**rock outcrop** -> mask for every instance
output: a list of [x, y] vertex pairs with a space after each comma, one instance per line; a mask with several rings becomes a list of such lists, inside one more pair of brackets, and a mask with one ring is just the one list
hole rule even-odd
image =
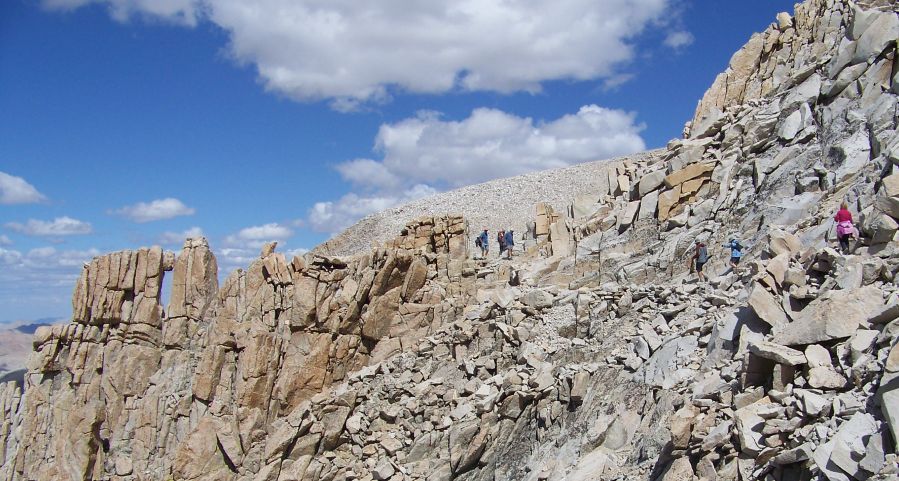
[[[334, 383], [346, 379], [347, 374], [408, 348], [462, 309], [472, 294], [475, 270], [468, 259], [466, 223], [459, 217], [421, 218], [391, 244], [350, 261], [311, 255], [288, 260], [268, 245], [250, 268], [232, 273], [219, 289], [215, 258], [204, 239], [188, 239], [178, 258], [157, 248], [120, 252], [96, 258], [82, 272], [73, 297], [73, 323], [38, 329], [23, 398], [10, 383], [2, 394], [8, 420], [16, 420], [6, 431], [5, 477], [13, 479], [95, 479], [112, 475], [142, 479], [220, 477], [233, 472], [255, 473], [266, 466], [268, 435], [278, 423]], [[159, 301], [165, 271], [172, 271], [172, 294], [166, 310]]]
[[[591, 191], [571, 195], [569, 207], [535, 201], [512, 260], [473, 259], [467, 222], [460, 216], [430, 214], [406, 225], [399, 237], [347, 258], [316, 253], [287, 259], [270, 244], [249, 268], [232, 273], [218, 287], [216, 262], [204, 239], [189, 239], [178, 256], [153, 248], [99, 256], [86, 268], [76, 286], [71, 324], [38, 329], [23, 392], [12, 383], [0, 386], [2, 479], [245, 480], [694, 480], [895, 479], [899, 474], [899, 208], [899, 128], [896, 47], [899, 4], [893, 1], [808, 0], [749, 41], [701, 101], [684, 135], [662, 151], [604, 163]], [[848, 254], [833, 250], [831, 218], [839, 202], [848, 202], [861, 231]], [[704, 241], [714, 255], [705, 268], [709, 282], [696, 282], [688, 269], [695, 240]], [[722, 244], [736, 237], [746, 246], [744, 261], [733, 270]], [[163, 309], [161, 286], [170, 270], [173, 294]], [[360, 236], [358, 228], [349, 246], [380, 238]]]

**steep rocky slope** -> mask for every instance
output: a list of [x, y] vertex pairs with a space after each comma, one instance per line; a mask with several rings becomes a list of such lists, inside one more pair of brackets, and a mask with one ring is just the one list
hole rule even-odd
[[[344, 256], [365, 253], [374, 245], [379, 245], [390, 240], [408, 223], [422, 217], [453, 213], [461, 214], [468, 220], [474, 232], [486, 228], [493, 232], [510, 227], [520, 233], [524, 233], [528, 222], [533, 221], [533, 205], [543, 201], [561, 212], [576, 198], [592, 198], [607, 181], [605, 177], [608, 164], [619, 162], [624, 159], [610, 159], [581, 164], [565, 168], [543, 171], [490, 181], [431, 196], [370, 215], [313, 249], [314, 253]], [[648, 159], [663, 153], [658, 150], [633, 155], [630, 159]]]
[[[897, 479], [899, 427], [899, 240], [899, 136], [897, 132], [899, 5], [894, 1], [808, 0], [748, 42], [703, 98], [685, 136], [661, 152], [600, 164], [595, 191], [563, 209], [542, 202], [534, 206], [528, 238], [512, 261], [471, 259], [467, 220], [451, 214], [432, 214], [404, 225], [398, 236], [365, 253], [344, 258], [312, 254], [288, 260], [268, 245], [255, 262], [218, 285], [215, 260], [204, 239], [189, 240], [177, 256], [154, 247], [96, 257], [75, 286], [72, 324], [38, 330], [23, 392], [10, 383], [0, 389], [5, 421], [0, 434], [0, 475], [3, 479], [248, 480], [692, 480]], [[828, 242], [833, 212], [841, 201], [848, 202], [862, 233], [851, 254], [838, 254]], [[695, 239], [705, 240], [715, 256], [706, 268], [710, 281], [698, 283], [686, 268]], [[749, 246], [745, 263], [729, 270], [721, 243], [733, 236]], [[172, 301], [163, 309], [158, 294], [167, 275], [172, 281]]]

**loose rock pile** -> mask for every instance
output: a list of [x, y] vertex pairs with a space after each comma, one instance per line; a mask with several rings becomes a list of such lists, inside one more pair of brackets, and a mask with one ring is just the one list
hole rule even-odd
[[[705, 479], [797, 479], [804, 473], [819, 472], [829, 479], [868, 479], [874, 475], [885, 479], [899, 475], [894, 444], [898, 405], [889, 401], [896, 389], [890, 356], [896, 356], [899, 297], [894, 284], [884, 281], [887, 271], [883, 259], [867, 256], [841, 257], [827, 247], [774, 255], [783, 238], [773, 237], [768, 261], [755, 261], [744, 282], [729, 275], [713, 280], [712, 285], [729, 286], [727, 290], [711, 288], [682, 297], [691, 289], [655, 289], [655, 300], [643, 303], [637, 333], [626, 348], [620, 348], [609, 361], [622, 363], [646, 384], [681, 392], [683, 405], [671, 415], [670, 480], [689, 472]], [[736, 309], [726, 307], [748, 292], [747, 307]], [[793, 272], [788, 280], [780, 274], [788, 266]], [[840, 284], [857, 271], [850, 285]], [[864, 265], [869, 266], [867, 276], [862, 275]]]
[[[38, 330], [24, 386], [1, 385], [0, 478], [8, 480], [54, 479], [318, 480], [691, 480], [896, 479], [899, 430], [899, 238], [899, 138], [897, 134], [899, 5], [894, 1], [808, 0], [748, 42], [702, 100], [682, 139], [671, 142], [665, 150], [602, 164], [563, 208], [556, 197], [514, 203], [515, 228], [529, 235], [513, 260], [470, 259], [469, 227], [461, 216], [432, 213], [398, 228], [398, 239], [381, 239], [370, 219], [329, 247], [361, 252], [349, 258], [327, 254], [328, 246], [290, 261], [268, 244], [254, 263], [218, 284], [216, 261], [204, 239], [188, 240], [179, 256], [153, 248], [99, 256], [85, 270], [74, 291], [72, 324]], [[847, 201], [862, 231], [849, 256], [830, 248], [831, 217], [840, 201]], [[705, 240], [712, 252], [708, 282], [696, 283], [686, 269], [694, 240]], [[718, 245], [735, 236], [747, 247], [745, 262], [732, 271]], [[172, 271], [172, 300], [164, 310], [159, 299], [167, 271]], [[465, 194], [452, 201], [485, 208]]]

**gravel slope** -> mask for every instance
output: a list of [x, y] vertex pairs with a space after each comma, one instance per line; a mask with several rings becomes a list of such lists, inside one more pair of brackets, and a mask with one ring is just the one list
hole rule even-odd
[[638, 159], [658, 154], [664, 150], [652, 150], [623, 157], [580, 164], [575, 166], [531, 173], [468, 186], [421, 199], [367, 216], [326, 242], [314, 248], [313, 252], [338, 256], [346, 256], [368, 251], [372, 245], [380, 244], [394, 238], [407, 223], [419, 217], [451, 213], [461, 213], [468, 219], [472, 232], [485, 228], [489, 229], [493, 236], [497, 230], [512, 228], [518, 233], [523, 232], [527, 222], [535, 218], [534, 205], [539, 202], [549, 202], [557, 211], [563, 210], [578, 196], [597, 191], [601, 182], [608, 182], [605, 165], [625, 158]]

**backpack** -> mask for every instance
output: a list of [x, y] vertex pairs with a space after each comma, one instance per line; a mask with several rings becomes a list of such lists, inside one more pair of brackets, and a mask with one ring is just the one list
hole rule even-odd
[[480, 236], [477, 236], [475, 242], [476, 247], [482, 247], [482, 241]]
[[739, 241], [737, 240], [735, 240], [733, 244], [733, 247], [736, 251], [741, 252], [743, 248], [743, 247]]
[[703, 263], [707, 262], [708, 258], [708, 254], [706, 246], [702, 245], [699, 249], [697, 260], [698, 263]]
[[838, 236], [855, 235], [855, 230], [854, 226], [851, 221], [843, 221], [838, 223], [836, 228]]

